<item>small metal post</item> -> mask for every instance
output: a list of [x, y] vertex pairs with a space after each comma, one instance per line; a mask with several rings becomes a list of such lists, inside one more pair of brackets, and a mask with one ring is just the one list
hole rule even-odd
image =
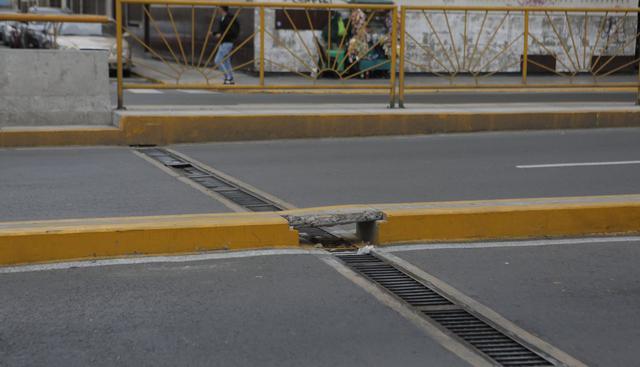
[[260, 53], [259, 68], [259, 72], [260, 86], [264, 88], [265, 82], [265, 24], [265, 10], [264, 6], [260, 6], [259, 12], [260, 14]]
[[53, 44], [52, 48], [57, 49], [58, 47], [57, 39], [58, 35], [58, 26], [62, 27], [60, 26], [63, 24], [59, 23], [52, 23], [53, 31]]
[[116, 0], [116, 28], [117, 50], [117, 109], [123, 109], [123, 66], [122, 53], [123, 49], [122, 34], [122, 6], [120, 0]]
[[527, 84], [528, 64], [528, 59], [529, 25], [529, 11], [525, 9], [524, 14], [524, 36], [523, 55], [522, 76], [522, 80], [523, 84]]
[[640, 62], [638, 65], [638, 81], [639, 85], [637, 90], [636, 99], [636, 105], [640, 105]]
[[399, 55], [400, 59], [399, 64], [399, 107], [404, 108], [405, 82], [405, 52], [406, 42], [405, 38], [406, 36], [405, 32], [406, 32], [405, 26], [406, 22], [406, 8], [403, 6], [401, 10], [400, 33], [400, 50]]
[[[637, 90], [636, 101], [636, 105], [640, 105], [640, 84], [639, 85]], [[640, 51], [640, 47], [639, 42], [640, 44], [640, 39], [636, 37], [636, 58]], [[638, 12], [637, 15], [637, 28], [640, 32], [640, 12]], [[640, 63], [638, 63], [638, 82], [640, 83]], [[640, 0], [639, 1], [639, 5], [638, 5], [640, 8]]]
[[[149, 23], [150, 5], [145, 3], [144, 7], [146, 11], [143, 12], [144, 18], [143, 17], [144, 27], [144, 40], [145, 44], [150, 45], [150, 21]], [[145, 48], [143, 48], [145, 53], [148, 53], [148, 50]]]
[[390, 108], [395, 108], [396, 86], [397, 59], [397, 46], [398, 10], [395, 6], [392, 10], [392, 17], [391, 42], [391, 57], [390, 80]]

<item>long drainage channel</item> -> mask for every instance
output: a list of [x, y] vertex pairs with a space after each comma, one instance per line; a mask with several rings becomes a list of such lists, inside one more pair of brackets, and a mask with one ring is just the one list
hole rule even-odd
[[[412, 276], [400, 268], [371, 253], [359, 254], [354, 251], [353, 242], [319, 227], [293, 224], [294, 228], [298, 230], [302, 241], [321, 244], [329, 250], [333, 250], [336, 257], [348, 267], [386, 291], [415, 311], [422, 317], [492, 364], [498, 366], [562, 366], [563, 364], [534, 347], [503, 330], [496, 324], [455, 301], [453, 297]], [[240, 206], [254, 212], [274, 212], [283, 211], [287, 209], [263, 196], [229, 180], [165, 149], [154, 147], [137, 148], [137, 151], [172, 169], [176, 173]]]
[[[274, 212], [283, 211], [287, 209], [263, 196], [227, 179], [196, 164], [176, 155], [165, 149], [154, 147], [146, 147], [144, 148], [135, 148], [138, 152], [143, 154], [171, 169], [178, 174], [208, 190], [219, 195], [241, 207], [253, 212]], [[322, 228], [302, 225], [293, 226], [299, 233], [303, 242], [318, 244], [333, 247], [352, 247], [352, 241], [344, 239]]]
[[470, 349], [486, 359], [491, 364], [499, 366], [564, 366], [560, 362], [513, 336], [509, 335], [498, 326], [455, 301], [451, 296], [413, 277], [406, 272], [371, 253], [365, 254], [349, 252], [335, 254], [339, 259], [350, 268], [376, 284], [413, 309], [430, 323], [454, 338]]

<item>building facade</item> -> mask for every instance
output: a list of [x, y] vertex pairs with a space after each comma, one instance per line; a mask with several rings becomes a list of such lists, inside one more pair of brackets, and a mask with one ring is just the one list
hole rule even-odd
[[[504, 13], [493, 13], [486, 17], [481, 13], [431, 13], [428, 21], [420, 11], [407, 14], [405, 28], [407, 33], [406, 56], [408, 72], [431, 72], [440, 73], [463, 72], [519, 72], [524, 49], [522, 34], [524, 20], [521, 13], [512, 13], [505, 17]], [[638, 26], [636, 14], [629, 14], [625, 17], [609, 14], [608, 18], [600, 14], [570, 14], [569, 19], [561, 13], [550, 17], [544, 14], [531, 14], [529, 21], [530, 37], [536, 38], [536, 42], [531, 42], [529, 52], [533, 61], [559, 72], [592, 70], [594, 60], [600, 60], [601, 56], [622, 55], [628, 59], [636, 55]], [[306, 19], [294, 20], [294, 28], [287, 16], [297, 17], [295, 13], [283, 14], [281, 10], [269, 9], [266, 13], [265, 59], [273, 61], [264, 63], [268, 72], [313, 72], [309, 66], [319, 64], [318, 39], [322, 39], [322, 28], [326, 26], [327, 18], [318, 13], [318, 21], [311, 30]], [[396, 5], [485, 6], [527, 6], [609, 8], [631, 8], [639, 6], [639, 0], [395, 0]], [[115, 0], [0, 0], [0, 5], [24, 8], [32, 5], [66, 7], [79, 14], [98, 14], [115, 17]], [[141, 5], [125, 5], [122, 11], [127, 31], [134, 33], [159, 50], [164, 49], [165, 40], [161, 40], [145, 15]], [[259, 68], [260, 41], [257, 36], [234, 55], [234, 63], [245, 63], [253, 61], [253, 68]], [[191, 42], [191, 6], [175, 8], [174, 16], [179, 37]], [[259, 26], [258, 10], [244, 9], [238, 19], [242, 25], [241, 40], [254, 34]], [[159, 28], [169, 37], [175, 34], [164, 6], [158, 5], [147, 8]], [[203, 11], [196, 14], [196, 48], [200, 49], [206, 39], [205, 35], [211, 14]], [[247, 3], [274, 2], [337, 4], [351, 2], [346, 0], [246, 0]], [[488, 34], [477, 39], [468, 35], [480, 29]], [[476, 57], [472, 62], [459, 62], [462, 55]], [[582, 39], [578, 36], [577, 42], [572, 32], [588, 35]], [[167, 40], [176, 47], [177, 38]], [[347, 19], [350, 12], [344, 11], [342, 16]], [[477, 47], [481, 54], [473, 53]], [[601, 41], [593, 42], [599, 36]], [[593, 40], [590, 45], [586, 38]], [[493, 59], [499, 53], [499, 58]]]

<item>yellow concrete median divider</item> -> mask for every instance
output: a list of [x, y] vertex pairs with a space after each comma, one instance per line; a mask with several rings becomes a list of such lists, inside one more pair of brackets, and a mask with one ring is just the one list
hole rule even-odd
[[231, 113], [204, 111], [146, 111], [132, 111], [116, 112], [117, 126], [94, 127], [90, 126], [12, 127], [0, 128], [0, 148], [54, 146], [93, 145], [161, 145], [181, 143], [216, 142], [285, 139], [411, 135], [499, 131], [640, 127], [640, 109], [629, 106], [603, 111], [596, 111], [578, 108], [546, 111], [489, 111], [415, 110], [351, 111], [319, 113], [315, 111], [257, 113], [253, 112]]
[[377, 244], [425, 242], [521, 239], [597, 235], [640, 234], [640, 195], [620, 195], [614, 196], [480, 201], [393, 205], [378, 206], [385, 214], [385, 220], [378, 223], [377, 234]]
[[329, 207], [296, 209], [283, 212], [182, 215], [146, 217], [109, 218], [0, 223], [0, 266], [33, 263], [145, 255], [183, 254], [217, 250], [237, 250], [267, 248], [291, 248], [300, 246], [298, 233], [283, 216], [305, 218], [317, 222], [355, 218], [381, 218], [374, 226], [364, 225], [359, 230], [373, 230], [371, 237], [376, 245], [389, 245], [403, 243], [530, 239], [534, 238], [640, 234], [640, 195], [607, 196], [477, 201], [334, 206]]
[[280, 216], [272, 213], [251, 213], [249, 214], [216, 214], [94, 219], [0, 223], [0, 265], [8, 265], [80, 259], [90, 259], [138, 255], [191, 253], [214, 250], [233, 250], [265, 248], [298, 247], [298, 232], [290, 229], [287, 221]]

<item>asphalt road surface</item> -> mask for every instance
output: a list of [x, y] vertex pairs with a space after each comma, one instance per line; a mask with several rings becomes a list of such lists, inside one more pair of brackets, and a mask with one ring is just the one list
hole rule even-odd
[[95, 148], [15, 149], [0, 149], [0, 221], [34, 220], [97, 217], [178, 214], [218, 212], [228, 211], [223, 205], [213, 200], [207, 200], [207, 196], [174, 178], [137, 156], [129, 148]]
[[640, 300], [640, 268], [637, 264], [640, 259], [640, 241], [620, 243], [579, 243], [547, 246], [535, 246], [515, 247], [505, 246], [482, 248], [435, 249], [401, 252], [395, 254], [450, 284], [527, 330], [535, 334], [590, 366], [632, 366], [638, 364], [637, 352], [640, 348], [640, 315], [637, 311]]
[[[433, 201], [627, 194], [637, 194], [640, 189], [640, 164], [615, 164], [640, 160], [640, 129], [622, 129], [618, 130], [589, 130], [438, 135], [428, 136], [278, 141], [183, 145], [173, 147], [178, 151], [300, 207], [346, 204], [389, 203]], [[517, 167], [524, 165], [579, 163], [603, 164], [604, 165], [569, 166]]]
[[0, 326], [0, 365], [15, 366], [37, 365], [64, 366], [105, 366], [116, 365], [139, 366], [401, 366], [467, 366], [464, 362], [435, 342], [417, 328], [312, 255], [258, 257], [173, 264], [153, 264], [61, 270], [0, 275]]
[[[345, 139], [302, 140], [180, 145], [171, 148], [299, 207], [353, 204], [571, 196], [622, 194], [637, 194], [640, 187], [640, 129], [597, 130], [496, 133]], [[0, 149], [0, 221], [143, 215], [182, 214], [230, 211], [227, 207], [134, 154], [130, 148]], [[569, 164], [565, 166], [544, 166], [547, 164]]]
[[[81, 366], [87, 365], [300, 366], [465, 366], [465, 362], [399, 313], [326, 263], [327, 254], [263, 256], [237, 253], [202, 260], [173, 258], [154, 263], [105, 265], [99, 263], [58, 265], [59, 269], [51, 269], [51, 265], [0, 269], [0, 366], [48, 365]], [[640, 340], [640, 318], [637, 312], [640, 295], [638, 262], [640, 237], [510, 243], [474, 243], [455, 249], [442, 244], [393, 249], [394, 254], [432, 274], [554, 346], [591, 366], [631, 366], [636, 364]]]

